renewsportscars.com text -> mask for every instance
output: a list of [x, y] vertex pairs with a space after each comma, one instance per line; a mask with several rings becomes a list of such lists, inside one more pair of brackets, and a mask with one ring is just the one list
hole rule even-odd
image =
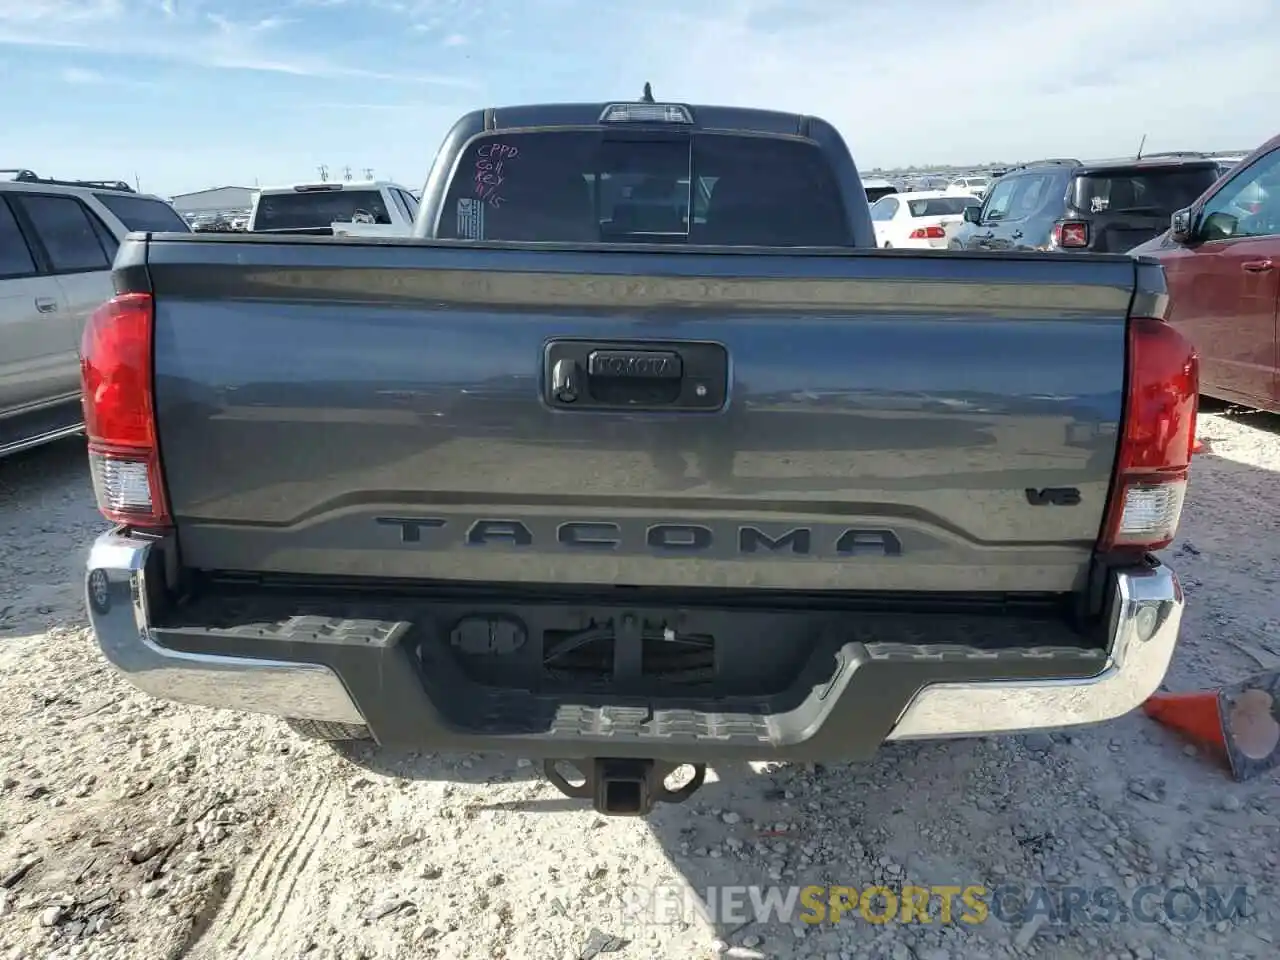
[[677, 883], [621, 891], [625, 914], [634, 919], [655, 924], [681, 923], [699, 919], [718, 924], [772, 923], [817, 925], [859, 921], [874, 924], [980, 924], [992, 921], [1019, 926], [1040, 915], [1052, 923], [1216, 923], [1252, 916], [1253, 900], [1246, 885], [1201, 885], [1196, 887], [1150, 884], [1130, 890], [1111, 886], [1039, 885], [1009, 883], [993, 886], [978, 884], [887, 887], [882, 885], [716, 886], [697, 891]]

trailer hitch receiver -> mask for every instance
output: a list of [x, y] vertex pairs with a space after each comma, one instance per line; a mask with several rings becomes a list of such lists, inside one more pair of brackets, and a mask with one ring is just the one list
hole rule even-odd
[[[588, 760], [547, 760], [544, 765], [544, 773], [548, 780], [566, 796], [577, 799], [590, 799], [596, 812], [610, 816], [646, 816], [659, 802], [678, 803], [689, 799], [705, 781], [705, 764], [694, 764], [692, 778], [674, 790], [667, 787], [665, 779], [683, 765], [660, 763], [652, 760], [593, 758]], [[581, 784], [571, 783], [556, 766], [561, 762], [571, 764], [584, 777]]]

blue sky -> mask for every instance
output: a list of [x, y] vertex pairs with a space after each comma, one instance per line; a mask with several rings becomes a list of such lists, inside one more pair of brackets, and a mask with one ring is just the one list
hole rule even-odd
[[478, 106], [525, 102], [635, 98], [649, 79], [659, 99], [775, 107], [820, 115], [839, 126], [862, 166], [1028, 159], [1043, 155], [1096, 157], [1128, 153], [1146, 132], [1148, 149], [1246, 149], [1280, 131], [1280, 118], [1267, 107], [1280, 99], [1280, 5], [1259, 0], [881, 0], [156, 0], [0, 0], [0, 90], [5, 90], [0, 163], [64, 177], [141, 179], [143, 189], [166, 194], [225, 184], [280, 183], [315, 177], [317, 164], [374, 171], [420, 187], [438, 142], [457, 115]]

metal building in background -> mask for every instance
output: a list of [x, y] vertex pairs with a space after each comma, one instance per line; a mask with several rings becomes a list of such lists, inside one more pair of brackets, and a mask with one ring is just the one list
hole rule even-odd
[[175, 209], [184, 216], [219, 213], [236, 210], [249, 210], [256, 188], [236, 186], [223, 186], [172, 197], [171, 202]]

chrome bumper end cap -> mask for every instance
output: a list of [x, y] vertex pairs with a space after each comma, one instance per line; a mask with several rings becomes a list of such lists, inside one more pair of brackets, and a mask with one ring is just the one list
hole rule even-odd
[[1183, 592], [1175, 573], [1163, 564], [1117, 573], [1110, 616], [1108, 659], [1102, 671], [1088, 678], [941, 683], [923, 687], [908, 705], [887, 739], [894, 740], [938, 739], [1015, 733], [1096, 724], [1120, 717], [1142, 704], [1162, 683], [1175, 649], [1184, 606]]
[[301, 719], [363, 725], [364, 719], [339, 677], [324, 665], [196, 654], [166, 649], [156, 644], [151, 636], [147, 607], [147, 561], [157, 542], [112, 531], [100, 535], [89, 552], [86, 575], [86, 604], [97, 641], [106, 659], [137, 688], [155, 697], [184, 703]]

